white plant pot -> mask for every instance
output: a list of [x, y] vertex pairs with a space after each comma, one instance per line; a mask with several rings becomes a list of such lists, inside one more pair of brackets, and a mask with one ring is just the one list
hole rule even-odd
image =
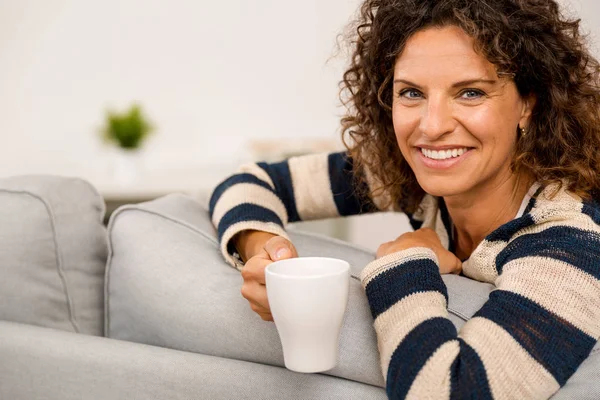
[[140, 168], [141, 162], [140, 152], [136, 150], [127, 150], [119, 148], [115, 151], [113, 161], [113, 176], [116, 182], [120, 184], [131, 184], [137, 181], [140, 176]]

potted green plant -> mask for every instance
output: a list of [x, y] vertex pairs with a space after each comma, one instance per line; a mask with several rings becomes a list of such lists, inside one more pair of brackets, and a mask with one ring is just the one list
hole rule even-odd
[[106, 111], [105, 122], [102, 132], [104, 140], [117, 146], [117, 150], [115, 158], [114, 171], [115, 178], [121, 183], [132, 183], [138, 177], [139, 161], [139, 150], [147, 138], [153, 131], [153, 127], [144, 114], [138, 104], [134, 104], [126, 111], [121, 113], [110, 110]]

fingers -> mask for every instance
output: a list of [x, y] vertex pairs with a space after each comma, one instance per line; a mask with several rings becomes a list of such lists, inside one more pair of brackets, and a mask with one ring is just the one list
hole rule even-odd
[[256, 313], [265, 321], [273, 321], [268, 300], [265, 282], [265, 267], [274, 262], [269, 259], [265, 250], [264, 254], [260, 254], [251, 258], [244, 266], [241, 272], [243, 280], [241, 291], [242, 296], [247, 299], [252, 310]]
[[251, 303], [256, 306], [257, 310], [256, 311], [270, 312], [270, 310], [267, 293], [265, 285], [261, 285], [254, 282], [246, 282], [242, 285], [241, 292], [242, 296], [248, 300]]
[[253, 281], [246, 282], [245, 281], [241, 289], [241, 293], [244, 298], [247, 299], [252, 310], [258, 314], [264, 321], [273, 321], [267, 295], [266, 286]]
[[446, 249], [440, 248], [437, 252], [439, 260], [439, 268], [441, 274], [459, 274], [462, 270], [462, 262], [452, 253]]
[[376, 252], [376, 257], [379, 258], [383, 257], [384, 255], [388, 254], [388, 247], [390, 246], [391, 242], [388, 242], [381, 244], [378, 248]]
[[456, 257], [455, 258], [455, 262], [456, 262], [455, 266], [455, 270], [451, 273], [458, 275], [462, 272], [462, 261]]
[[266, 243], [264, 248], [269, 255], [271, 260], [275, 261], [283, 259], [298, 257], [298, 255], [294, 245], [290, 241], [285, 238], [281, 236], [277, 236], [272, 238]]
[[439, 270], [441, 274], [459, 274], [462, 270], [462, 263], [453, 253], [449, 251], [442, 245], [440, 240], [435, 231], [429, 228], [422, 228], [412, 232], [407, 232], [401, 235], [393, 241], [384, 243], [379, 247], [376, 254], [377, 258], [400, 251], [411, 248], [420, 247], [428, 248], [434, 251], [437, 257], [439, 264]]
[[270, 309], [262, 307], [254, 303], [250, 302], [249, 302], [251, 309], [260, 316], [262, 320], [269, 321], [273, 321], [273, 318]]
[[265, 321], [269, 321], [274, 322], [273, 318], [271, 313], [258, 313], [259, 316]]
[[265, 275], [265, 268], [273, 261], [266, 259], [259, 258], [257, 257], [253, 257], [245, 264], [241, 271], [242, 277], [245, 282], [256, 282], [260, 284], [264, 285], [266, 284]]
[[269, 239], [264, 245], [262, 251], [249, 259], [242, 269], [241, 273], [244, 281], [241, 288], [241, 294], [249, 302], [251, 309], [261, 317], [264, 321], [273, 321], [267, 296], [265, 274], [265, 268], [274, 261], [296, 257], [299, 257], [295, 247], [290, 241], [280, 236], [276, 236]]

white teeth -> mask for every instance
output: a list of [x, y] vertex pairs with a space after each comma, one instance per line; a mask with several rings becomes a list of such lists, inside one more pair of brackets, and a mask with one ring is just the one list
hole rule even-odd
[[443, 160], [446, 159], [459, 157], [463, 154], [468, 151], [468, 148], [464, 148], [448, 150], [442, 150], [438, 151], [421, 148], [422, 153], [428, 158], [439, 160]]

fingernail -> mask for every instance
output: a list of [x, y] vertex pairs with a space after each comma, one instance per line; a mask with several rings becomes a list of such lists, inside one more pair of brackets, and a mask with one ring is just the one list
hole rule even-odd
[[277, 250], [276, 255], [276, 259], [280, 259], [285, 256], [289, 255], [289, 250], [286, 248], [281, 248]]

